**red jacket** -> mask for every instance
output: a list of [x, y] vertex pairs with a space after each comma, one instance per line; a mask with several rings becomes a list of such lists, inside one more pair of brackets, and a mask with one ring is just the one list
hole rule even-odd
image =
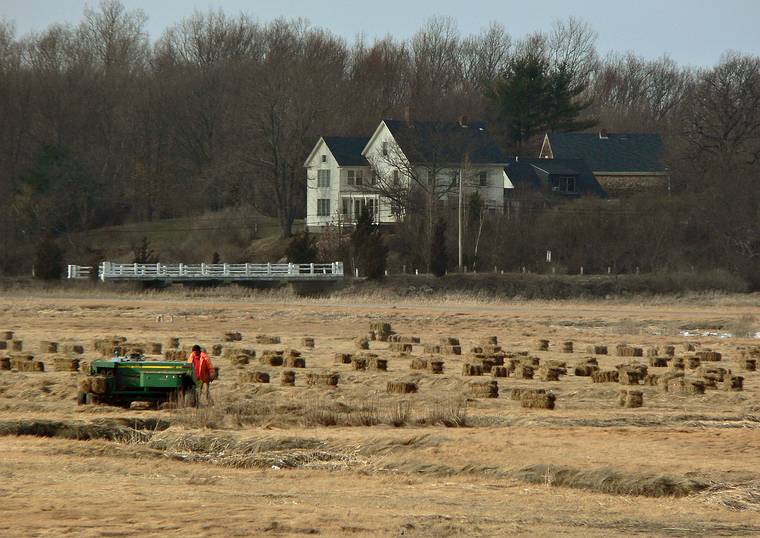
[[186, 362], [193, 364], [195, 375], [198, 380], [204, 383], [208, 383], [213, 377], [214, 379], [215, 370], [211, 361], [206, 352], [202, 351], [198, 354], [192, 352]]

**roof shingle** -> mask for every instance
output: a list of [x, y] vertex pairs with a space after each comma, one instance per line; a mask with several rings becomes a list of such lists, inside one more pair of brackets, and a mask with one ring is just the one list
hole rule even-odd
[[554, 159], [584, 159], [590, 168], [596, 172], [666, 172], [667, 168], [662, 161], [664, 146], [661, 136], [657, 134], [608, 134], [606, 138], [602, 138], [598, 133], [553, 133], [547, 134]]
[[368, 166], [369, 164], [365, 157], [362, 155], [362, 151], [368, 142], [369, 138], [365, 137], [351, 137], [325, 136], [323, 139], [340, 166]]

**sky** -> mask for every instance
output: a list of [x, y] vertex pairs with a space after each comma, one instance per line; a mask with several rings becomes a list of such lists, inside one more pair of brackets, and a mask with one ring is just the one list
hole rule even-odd
[[[353, 0], [121, 0], [128, 9], [142, 9], [148, 17], [147, 30], [153, 41], [167, 28], [197, 10], [222, 9], [229, 14], [244, 12], [263, 23], [279, 17], [308, 19], [314, 26], [326, 28], [352, 43], [359, 33], [370, 39], [390, 35], [401, 38], [408, 38], [433, 15], [451, 16], [456, 21], [462, 34], [477, 33], [492, 21], [500, 22], [514, 38], [536, 31], [548, 30], [554, 20], [573, 16], [590, 24], [598, 34], [598, 49], [603, 55], [611, 51], [623, 52], [632, 51], [647, 58], [656, 58], [667, 55], [683, 65], [710, 66], [718, 62], [723, 52], [730, 50], [760, 55], [760, 0], [386, 0], [363, 1]], [[0, 17], [13, 21], [18, 35], [43, 30], [52, 23], [78, 23], [86, 6], [97, 7], [98, 0], [0, 0]]]

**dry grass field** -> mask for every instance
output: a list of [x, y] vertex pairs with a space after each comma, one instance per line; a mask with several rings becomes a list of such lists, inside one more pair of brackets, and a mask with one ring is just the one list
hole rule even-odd
[[[760, 372], [748, 370], [759, 346], [760, 314], [757, 296], [696, 297], [674, 300], [570, 302], [490, 302], [457, 297], [395, 303], [375, 297], [329, 299], [194, 297], [177, 294], [33, 293], [0, 295], [0, 339], [14, 332], [0, 358], [29, 354], [45, 364], [45, 372], [0, 370], [0, 536], [125, 536], [139, 534], [162, 536], [281, 536], [315, 534], [326, 536], [619, 536], [760, 536]], [[214, 406], [157, 409], [76, 405], [79, 372], [54, 371], [55, 358], [97, 359], [93, 341], [119, 335], [136, 344], [165, 343], [173, 336], [182, 346], [221, 344], [221, 353], [212, 357], [222, 374], [213, 385]], [[371, 325], [380, 331], [389, 322], [395, 342], [367, 339]], [[643, 397], [642, 407], [620, 406], [621, 389], [633, 403]], [[294, 385], [281, 384], [282, 371], [296, 372]], [[226, 332], [241, 332], [242, 341], [225, 342]], [[285, 350], [285, 365], [277, 366], [276, 350]], [[241, 350], [255, 350], [245, 365]], [[518, 389], [544, 389], [520, 397]], [[21, 340], [22, 351], [11, 350], [13, 340]], [[336, 373], [337, 387], [323, 383]], [[58, 343], [55, 354], [46, 342]]]

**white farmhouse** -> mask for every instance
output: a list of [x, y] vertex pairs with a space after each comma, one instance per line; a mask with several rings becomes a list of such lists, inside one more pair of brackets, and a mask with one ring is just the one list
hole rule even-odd
[[383, 119], [370, 138], [321, 137], [305, 162], [307, 173], [307, 228], [315, 232], [328, 225], [345, 225], [353, 223], [365, 206], [379, 224], [391, 224], [403, 219], [406, 201], [412, 193], [420, 194], [424, 199], [444, 207], [458, 204], [460, 194], [465, 200], [474, 192], [478, 193], [484, 206], [491, 211], [503, 211], [505, 189], [513, 188], [505, 172], [505, 165], [509, 162], [482, 123], [469, 123], [463, 118], [458, 122], [429, 122]]

